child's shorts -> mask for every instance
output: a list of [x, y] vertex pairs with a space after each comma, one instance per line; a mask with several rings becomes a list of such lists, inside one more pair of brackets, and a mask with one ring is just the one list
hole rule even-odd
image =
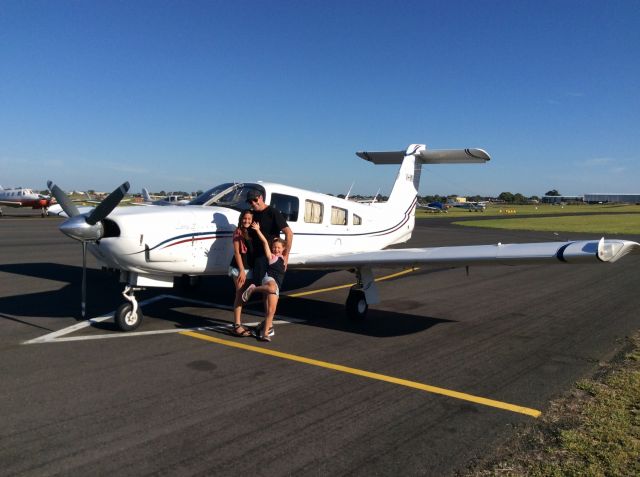
[[[237, 278], [239, 276], [240, 272], [238, 268], [230, 266], [228, 270], [228, 275], [233, 278]], [[248, 279], [252, 279], [252, 271], [249, 269], [245, 269], [245, 278]]]
[[279, 296], [279, 286], [277, 282], [273, 277], [266, 275], [265, 276], [262, 281], [262, 285], [265, 285], [269, 283], [269, 282], [273, 282], [275, 285], [275, 290], [274, 294], [277, 296]]

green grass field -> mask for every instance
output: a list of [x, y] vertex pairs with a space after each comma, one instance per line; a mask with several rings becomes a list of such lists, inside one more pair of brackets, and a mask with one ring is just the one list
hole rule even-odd
[[634, 205], [575, 205], [569, 206], [531, 205], [508, 207], [491, 206], [484, 212], [471, 212], [464, 210], [452, 209], [446, 214], [427, 213], [423, 211], [417, 211], [416, 218], [450, 218], [481, 219], [452, 222], [462, 226], [517, 230], [545, 231], [550, 232], [566, 232], [640, 235], [640, 206]]
[[574, 232], [640, 235], [640, 214], [622, 214], [592, 215], [586, 214], [578, 216], [573, 216], [514, 218], [507, 218], [483, 220], [460, 221], [453, 223], [462, 226], [518, 230], [523, 230], [557, 232]]
[[510, 217], [544, 215], [587, 214], [608, 214], [613, 213], [617, 214], [622, 213], [631, 214], [636, 213], [640, 214], [640, 205], [625, 205], [615, 204], [609, 205], [605, 204], [599, 205], [577, 205], [555, 206], [544, 204], [538, 205], [528, 205], [502, 206], [492, 205], [488, 206], [485, 212], [472, 212], [462, 209], [452, 208], [448, 210], [447, 214], [441, 213], [433, 213], [418, 209], [415, 217], [424, 218], [463, 217]]

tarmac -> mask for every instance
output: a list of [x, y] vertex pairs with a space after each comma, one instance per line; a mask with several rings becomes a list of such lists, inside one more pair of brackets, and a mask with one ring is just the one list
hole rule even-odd
[[[38, 211], [16, 211], [6, 208], [0, 222], [0, 459], [3, 475], [249, 475], [456, 475], [544, 413], [550, 402], [624, 349], [627, 337], [640, 327], [639, 256], [626, 257], [616, 264], [471, 267], [468, 277], [464, 269], [376, 270], [381, 303], [370, 307], [365, 321], [349, 321], [343, 307], [353, 276], [347, 272], [288, 272], [284, 285], [273, 342], [229, 336], [233, 287], [229, 277], [206, 277], [195, 288], [151, 289], [138, 295], [146, 319], [135, 333], [118, 332], [109, 317], [123, 300], [117, 277], [99, 270], [94, 260], [89, 259], [87, 321], [80, 321], [81, 246], [56, 230], [62, 218], [40, 218]], [[589, 235], [518, 232], [458, 227], [446, 218], [419, 220], [408, 247], [526, 242], [600, 237]], [[254, 301], [247, 307], [246, 322], [259, 321], [262, 303]]]

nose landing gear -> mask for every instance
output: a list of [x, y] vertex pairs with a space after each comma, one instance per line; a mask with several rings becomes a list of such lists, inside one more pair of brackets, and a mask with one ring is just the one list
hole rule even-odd
[[143, 319], [143, 315], [141, 310], [134, 295], [135, 291], [141, 290], [141, 288], [136, 288], [126, 284], [123, 294], [124, 298], [128, 301], [118, 307], [115, 313], [114, 320], [117, 327], [122, 331], [131, 331], [139, 327]]

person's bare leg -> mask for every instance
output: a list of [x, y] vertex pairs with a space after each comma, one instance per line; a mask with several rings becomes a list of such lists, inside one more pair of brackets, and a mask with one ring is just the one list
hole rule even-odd
[[273, 293], [271, 293], [266, 296], [267, 310], [263, 329], [262, 330], [262, 337], [268, 339], [268, 334], [269, 330], [273, 327], [273, 321], [275, 314], [279, 296]]
[[[251, 297], [255, 293], [264, 293], [262, 294], [274, 293], [276, 289], [276, 285], [274, 281], [270, 281], [265, 284], [258, 286], [254, 286], [250, 291], [246, 290], [246, 296], [244, 301], [249, 301]], [[266, 314], [266, 307], [265, 312]]]
[[241, 319], [243, 303], [241, 297], [246, 284], [246, 282], [240, 288], [238, 285], [238, 281], [234, 279], [234, 283], [236, 286], [235, 295], [233, 308], [234, 318], [234, 333], [243, 335], [249, 331], [242, 324], [242, 319]]

